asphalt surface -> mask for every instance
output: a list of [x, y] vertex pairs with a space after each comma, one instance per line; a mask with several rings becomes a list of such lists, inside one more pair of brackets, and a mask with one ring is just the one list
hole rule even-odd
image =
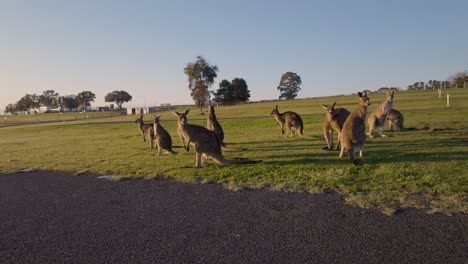
[[275, 192], [264, 190], [229, 191], [217, 184], [185, 184], [166, 179], [114, 182], [98, 178], [94, 175], [74, 175], [44, 171], [13, 174], [0, 174], [0, 263], [467, 263], [468, 255], [467, 233], [468, 227], [468, 217], [463, 214], [448, 216], [441, 214], [428, 214], [415, 209], [403, 210], [392, 216], [386, 216], [376, 211], [345, 205], [338, 193], [316, 194]]

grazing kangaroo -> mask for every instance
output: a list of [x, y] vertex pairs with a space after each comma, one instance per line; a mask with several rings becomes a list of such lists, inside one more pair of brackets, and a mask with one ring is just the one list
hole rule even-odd
[[392, 108], [389, 113], [388, 112], [387, 118], [389, 125], [390, 130], [393, 131], [394, 129], [397, 131], [405, 129], [404, 128], [403, 122], [404, 124], [404, 118], [402, 114], [397, 110]]
[[368, 136], [373, 137], [373, 133], [376, 128], [379, 128], [379, 136], [385, 137], [383, 136], [386, 136], [382, 134], [383, 129], [388, 114], [392, 108], [393, 102], [394, 90], [392, 90], [388, 92], [387, 93], [386, 99], [382, 102], [380, 106], [373, 111], [369, 116], [367, 121], [369, 126], [369, 129]]
[[150, 143], [150, 149], [153, 149], [154, 147], [154, 133], [153, 124], [145, 124], [143, 120], [143, 116], [141, 113], [140, 115], [135, 121], [135, 123], [138, 123], [138, 128], [140, 131], [144, 141], [145, 143], [147, 138], [148, 139]]
[[195, 167], [202, 167], [203, 163], [207, 160], [208, 156], [212, 158], [216, 162], [222, 164], [241, 164], [256, 163], [260, 161], [252, 160], [233, 160], [224, 158], [221, 153], [221, 143], [218, 136], [213, 132], [204, 127], [187, 123], [187, 115], [190, 110], [186, 110], [184, 113], [172, 112], [178, 117], [177, 126], [177, 131], [185, 149], [189, 152], [189, 145], [191, 144], [194, 146], [196, 154], [196, 160]]
[[359, 156], [362, 157], [363, 152], [363, 148], [366, 140], [365, 125], [365, 120], [367, 112], [367, 107], [371, 104], [366, 92], [358, 92], [359, 100], [359, 107], [356, 109], [349, 115], [344, 123], [340, 136], [341, 136], [341, 151], [339, 157], [342, 157], [345, 149], [347, 150], [349, 158], [355, 165], [356, 163], [354, 154], [355, 150], [359, 150]]
[[224, 142], [224, 132], [221, 126], [217, 120], [214, 107], [215, 106], [211, 105], [208, 108], [207, 126], [208, 130], [212, 131], [218, 136], [222, 147], [226, 147], [225, 143]]
[[169, 133], [164, 129], [160, 123], [160, 117], [162, 116], [158, 116], [154, 115], [153, 127], [154, 131], [154, 140], [158, 148], [158, 156], [162, 155], [161, 154], [161, 150], [164, 150], [171, 154], [175, 154], [177, 153], [172, 150], [172, 139]]
[[329, 106], [323, 104], [322, 107], [326, 110], [326, 114], [322, 126], [323, 132], [327, 145], [328, 146], [323, 149], [334, 150], [333, 141], [333, 132], [336, 131], [338, 135], [337, 139], [337, 143], [336, 150], [338, 150], [340, 145], [340, 134], [344, 123], [346, 119], [350, 114], [348, 110], [344, 108], [335, 108], [336, 102]]
[[[293, 134], [295, 134], [295, 130], [297, 130], [299, 135], [303, 137], [303, 123], [301, 117], [296, 113], [291, 111], [283, 112], [285, 113], [280, 113], [278, 109], [278, 108], [277, 104], [273, 110], [272, 109], [271, 115], [273, 115], [276, 121], [280, 124], [282, 132], [282, 133], [286, 138]], [[285, 132], [285, 127], [286, 129], [286, 135]]]

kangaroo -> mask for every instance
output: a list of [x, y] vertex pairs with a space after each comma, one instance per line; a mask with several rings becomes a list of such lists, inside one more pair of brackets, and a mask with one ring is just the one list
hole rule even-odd
[[135, 121], [135, 123], [138, 123], [139, 132], [140, 131], [144, 141], [145, 143], [147, 138], [148, 139], [150, 143], [150, 149], [153, 149], [154, 147], [154, 133], [153, 124], [145, 124], [143, 120], [143, 116], [141, 113], [140, 115]]
[[[273, 110], [272, 109], [271, 115], [273, 115], [276, 121], [280, 124], [282, 132], [282, 133], [286, 138], [294, 134], [294, 131], [297, 130], [299, 135], [303, 137], [303, 123], [301, 117], [296, 113], [291, 111], [283, 112], [285, 113], [280, 113], [278, 109], [278, 108], [277, 104]], [[286, 129], [286, 135], [285, 132], [285, 127]]]
[[397, 110], [392, 108], [389, 113], [388, 112], [387, 118], [389, 125], [390, 130], [392, 131], [395, 129], [396, 131], [403, 130], [404, 128], [403, 124], [404, 122], [404, 118], [402, 114]]
[[173, 112], [177, 117], [177, 131], [179, 136], [186, 151], [189, 151], [190, 143], [194, 146], [196, 154], [196, 159], [195, 166], [198, 168], [202, 167], [203, 163], [207, 160], [208, 156], [212, 158], [216, 162], [222, 164], [241, 164], [256, 163], [260, 161], [252, 160], [236, 160], [224, 158], [221, 153], [221, 143], [218, 136], [213, 132], [204, 127], [187, 123], [187, 115], [189, 112], [189, 108], [183, 113]]
[[369, 116], [367, 121], [369, 126], [369, 129], [368, 136], [373, 137], [373, 133], [376, 128], [379, 128], [379, 136], [383, 137], [386, 136], [382, 134], [383, 130], [383, 126], [385, 125], [386, 118], [388, 114], [392, 108], [394, 91], [392, 90], [388, 92], [387, 93], [386, 99], [382, 102], [380, 106], [373, 111]]
[[359, 104], [358, 108], [353, 111], [347, 118], [343, 125], [340, 136], [341, 138], [341, 150], [339, 155], [340, 159], [343, 155], [345, 149], [347, 150], [349, 158], [355, 165], [356, 163], [354, 153], [357, 148], [359, 151], [359, 156], [362, 157], [363, 153], [363, 148], [366, 140], [365, 125], [365, 120], [367, 112], [367, 107], [371, 104], [366, 92], [358, 92], [359, 100]]
[[323, 104], [322, 107], [326, 110], [326, 114], [322, 126], [323, 132], [327, 145], [328, 146], [323, 149], [334, 150], [333, 141], [333, 132], [335, 131], [338, 133], [336, 150], [338, 150], [340, 145], [340, 134], [344, 123], [346, 119], [350, 113], [347, 109], [343, 108], [335, 108], [336, 102], [329, 106]]
[[172, 139], [169, 133], [164, 129], [160, 123], [160, 117], [162, 116], [158, 116], [154, 115], [153, 127], [154, 133], [154, 140], [158, 148], [158, 156], [162, 155], [161, 154], [161, 150], [164, 150], [173, 155], [177, 153], [172, 150]]
[[208, 108], [208, 114], [209, 112], [207, 119], [207, 126], [208, 130], [213, 131], [219, 138], [222, 147], [226, 147], [225, 143], [224, 142], [224, 132], [221, 126], [217, 120], [214, 107], [215, 106], [211, 105]]

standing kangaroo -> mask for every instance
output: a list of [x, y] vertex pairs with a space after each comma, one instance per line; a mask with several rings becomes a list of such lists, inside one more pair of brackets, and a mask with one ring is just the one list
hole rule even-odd
[[356, 165], [355, 156], [355, 150], [359, 150], [359, 156], [362, 157], [363, 152], [363, 148], [366, 140], [365, 125], [365, 120], [367, 112], [367, 107], [371, 104], [366, 92], [358, 92], [359, 100], [359, 104], [358, 108], [353, 111], [347, 118], [345, 122], [341, 131], [341, 151], [339, 157], [342, 157], [345, 149], [347, 150], [349, 158]]
[[203, 162], [207, 160], [208, 156], [212, 158], [216, 162], [222, 164], [241, 164], [256, 163], [260, 161], [248, 160], [233, 160], [224, 158], [221, 153], [221, 144], [218, 136], [213, 132], [204, 127], [187, 123], [187, 115], [190, 110], [186, 110], [184, 113], [172, 112], [178, 117], [177, 126], [177, 131], [185, 149], [189, 152], [189, 145], [191, 144], [194, 146], [196, 154], [196, 161], [195, 166], [199, 168], [203, 166]]
[[369, 116], [367, 121], [369, 126], [369, 129], [368, 136], [373, 137], [373, 133], [376, 128], [379, 128], [379, 136], [385, 137], [383, 136], [386, 136], [382, 134], [383, 128], [384, 127], [387, 116], [391, 109], [392, 109], [393, 101], [394, 90], [392, 90], [388, 92], [386, 98]]
[[208, 130], [212, 131], [218, 136], [222, 147], [226, 147], [225, 143], [224, 142], [224, 132], [221, 126], [217, 120], [214, 107], [215, 106], [211, 105], [208, 108], [207, 126]]
[[161, 150], [164, 150], [171, 154], [176, 154], [172, 149], [172, 139], [169, 133], [164, 129], [160, 123], [160, 117], [162, 116], [158, 116], [154, 115], [153, 127], [154, 131], [154, 140], [158, 148], [158, 156], [162, 155], [161, 154]]
[[135, 121], [135, 123], [138, 123], [138, 128], [143, 138], [144, 142], [148, 139], [150, 143], [150, 149], [153, 149], [154, 147], [154, 131], [153, 124], [145, 124], [143, 120], [143, 116], [141, 113], [140, 115]]
[[[295, 130], [297, 130], [299, 135], [303, 137], [303, 122], [301, 118], [297, 113], [291, 111], [283, 112], [285, 113], [280, 113], [278, 109], [278, 108], [277, 104], [273, 110], [272, 109], [271, 115], [273, 115], [276, 121], [280, 124], [282, 132], [282, 133], [286, 138], [293, 134]], [[286, 135], [285, 132], [285, 127], [286, 129]]]
[[402, 114], [397, 110], [392, 108], [389, 113], [388, 112], [387, 118], [389, 125], [390, 130], [393, 131], [394, 129], [398, 131], [404, 129], [404, 124], [403, 126], [404, 120], [404, 118]]
[[326, 114], [322, 126], [323, 132], [327, 145], [328, 146], [323, 149], [334, 150], [333, 141], [333, 132], [336, 131], [338, 135], [337, 140], [337, 144], [336, 148], [338, 151], [340, 144], [340, 134], [346, 119], [350, 114], [348, 110], [344, 108], [335, 108], [336, 102], [329, 106], [323, 104], [322, 107], [326, 110]]

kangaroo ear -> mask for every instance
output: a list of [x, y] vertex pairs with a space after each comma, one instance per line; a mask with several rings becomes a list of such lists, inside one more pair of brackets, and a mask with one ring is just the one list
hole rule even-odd
[[177, 111], [172, 111], [173, 114], [177, 116], [180, 116], [180, 113], [176, 112]]
[[331, 107], [332, 108], [334, 108], [336, 104], [336, 102], [334, 102]]
[[278, 109], [278, 105], [275, 105], [275, 109]]
[[190, 109], [186, 109], [188, 110], [185, 110], [184, 114], [187, 115], [189, 113]]
[[363, 96], [363, 93], [359, 92], [358, 91], [358, 96], [361, 97]]
[[328, 107], [326, 106], [328, 105], [322, 105], [324, 104], [321, 105], [326, 111]]

